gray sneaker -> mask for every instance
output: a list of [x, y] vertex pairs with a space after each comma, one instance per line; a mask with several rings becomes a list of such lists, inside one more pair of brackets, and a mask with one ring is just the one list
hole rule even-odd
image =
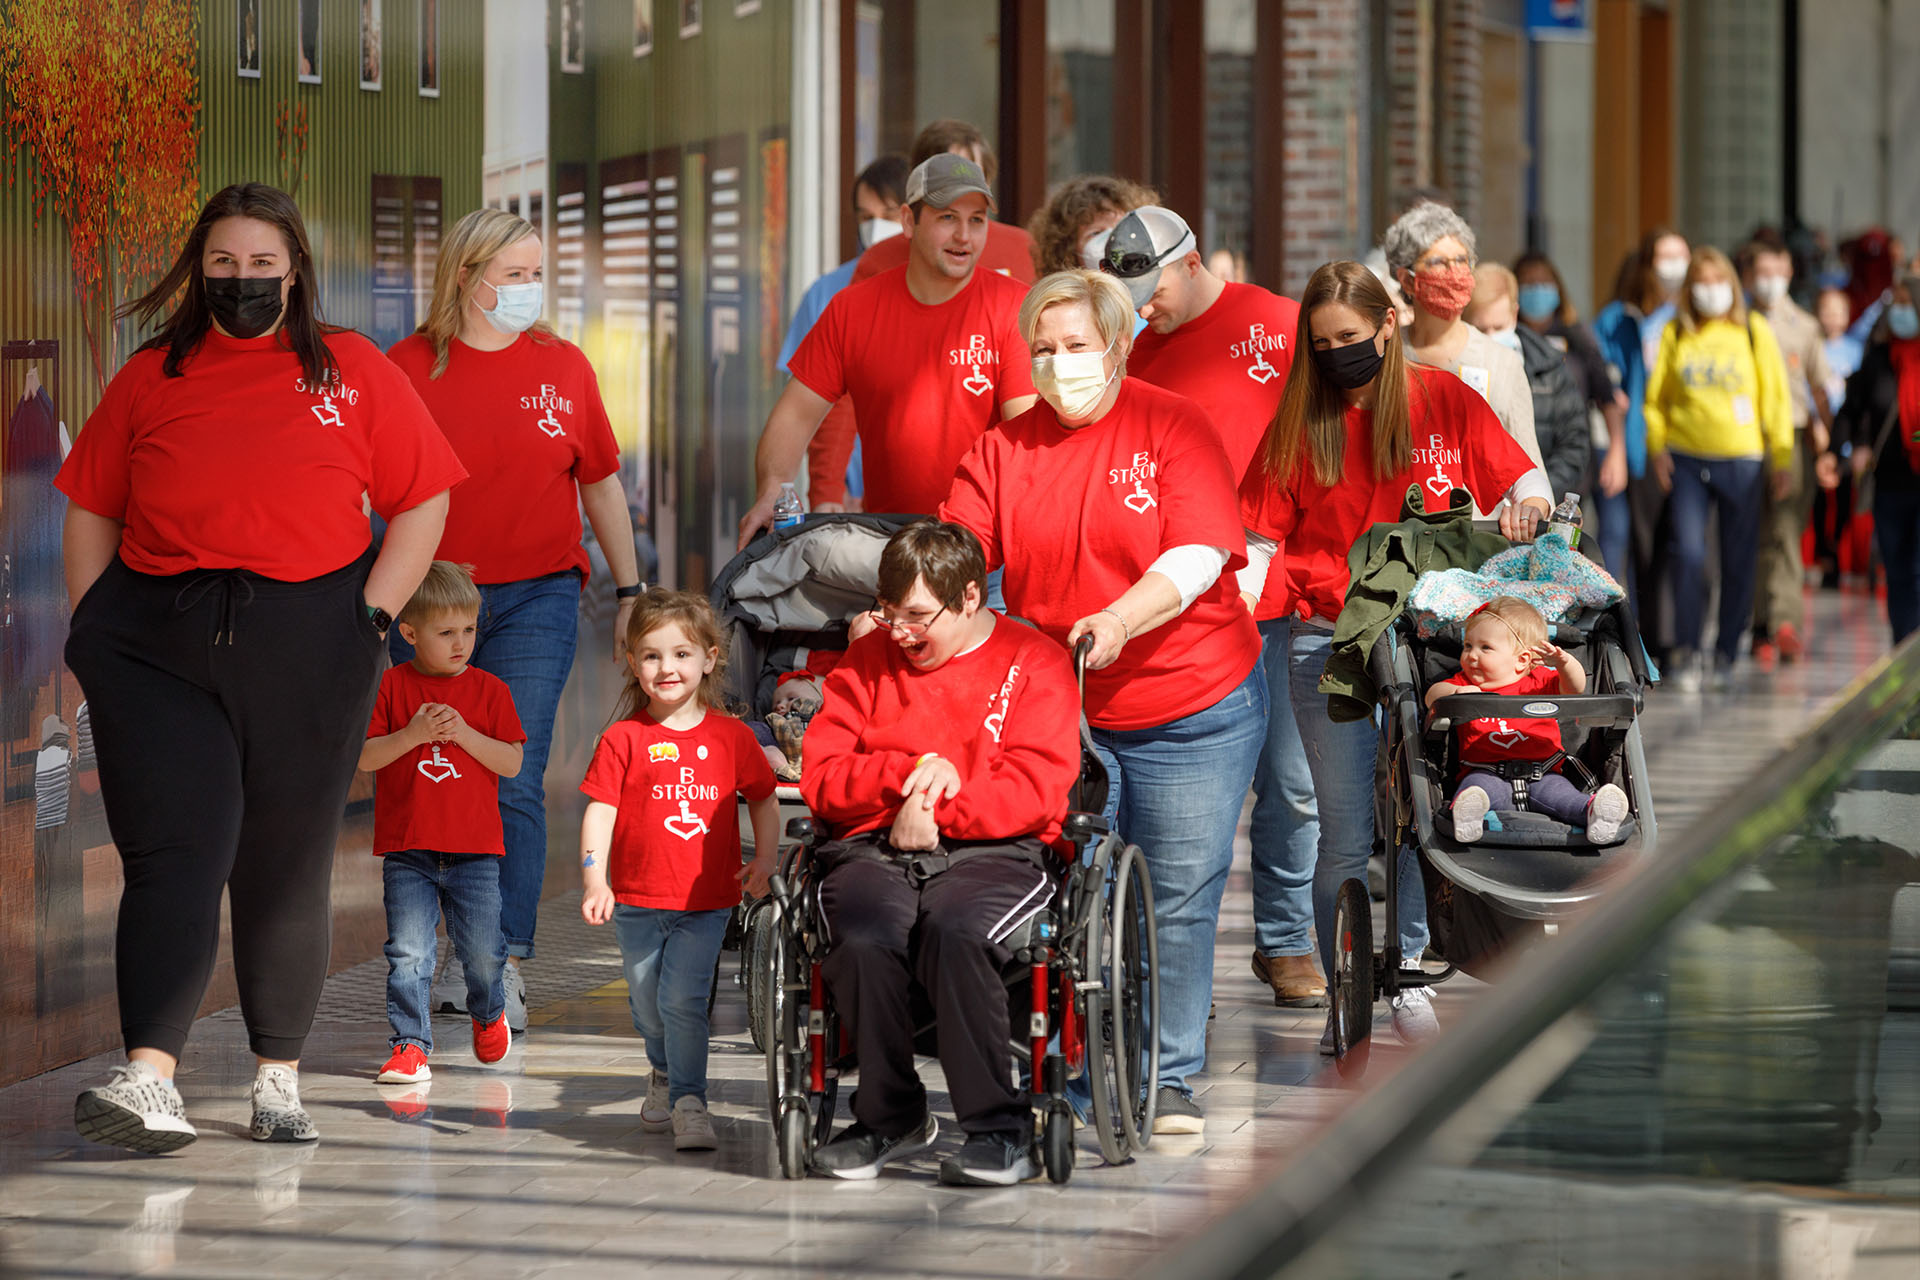
[[196, 1140], [197, 1132], [185, 1118], [182, 1098], [172, 1081], [161, 1078], [156, 1069], [146, 1062], [134, 1062], [114, 1068], [106, 1082], [81, 1092], [75, 1103], [76, 1131], [89, 1140], [139, 1152], [156, 1154], [174, 1151]]
[[319, 1134], [299, 1100], [297, 1071], [283, 1065], [271, 1064], [260, 1067], [251, 1091], [252, 1115], [250, 1130], [253, 1140], [264, 1142], [305, 1142], [317, 1140]]
[[649, 1132], [660, 1132], [670, 1128], [672, 1121], [672, 1114], [669, 1089], [669, 1078], [665, 1072], [650, 1071], [648, 1090], [642, 1105], [641, 1114], [642, 1127]]
[[703, 1100], [693, 1095], [685, 1095], [672, 1108], [671, 1121], [675, 1151], [705, 1151], [717, 1149], [717, 1137], [708, 1111]]
[[520, 965], [509, 962], [504, 966], [503, 985], [505, 996], [505, 1015], [509, 1029], [516, 1034], [525, 1033], [527, 1025], [526, 989]]
[[1179, 1089], [1169, 1085], [1160, 1085], [1155, 1104], [1155, 1114], [1152, 1130], [1153, 1134], [1172, 1134], [1195, 1135], [1203, 1132], [1205, 1123], [1204, 1112], [1193, 1098]]

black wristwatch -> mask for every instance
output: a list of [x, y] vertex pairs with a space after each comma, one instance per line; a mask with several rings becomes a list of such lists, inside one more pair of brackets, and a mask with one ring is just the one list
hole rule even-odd
[[391, 627], [393, 620], [391, 615], [384, 609], [376, 605], [368, 604], [366, 608], [368, 618], [380, 633], [385, 634]]
[[637, 598], [646, 590], [645, 583], [637, 583], [630, 586], [617, 586], [614, 593], [617, 599], [623, 599]]

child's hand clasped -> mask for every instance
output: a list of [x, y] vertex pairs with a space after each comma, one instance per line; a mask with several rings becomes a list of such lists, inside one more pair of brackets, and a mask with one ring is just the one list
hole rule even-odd
[[605, 923], [611, 918], [615, 904], [613, 892], [608, 884], [603, 880], [596, 884], [590, 883], [585, 887], [581, 911], [586, 923], [597, 926]]

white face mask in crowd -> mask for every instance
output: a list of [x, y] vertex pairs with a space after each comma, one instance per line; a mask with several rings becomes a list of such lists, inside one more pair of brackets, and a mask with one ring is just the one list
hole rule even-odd
[[1788, 292], [1789, 282], [1787, 277], [1775, 275], [1754, 277], [1752, 289], [1752, 297], [1759, 306], [1770, 309], [1786, 298]]
[[1034, 357], [1032, 361], [1032, 379], [1036, 390], [1064, 420], [1075, 421], [1086, 418], [1098, 404], [1118, 370], [1109, 373], [1105, 368], [1105, 356], [1114, 348], [1112, 343], [1102, 352], [1073, 352]]
[[1522, 344], [1517, 332], [1517, 326], [1510, 326], [1503, 329], [1487, 331], [1486, 336], [1496, 342], [1516, 352], [1523, 351]]
[[1731, 310], [1734, 298], [1732, 284], [1723, 281], [1712, 283], [1701, 282], [1692, 285], [1691, 298], [1694, 309], [1699, 315], [1707, 317], [1721, 317]]
[[1108, 228], [1089, 235], [1081, 244], [1080, 255], [1083, 266], [1088, 270], [1099, 270], [1112, 229]]
[[858, 239], [863, 250], [870, 248], [875, 244], [903, 233], [904, 229], [898, 219], [865, 219], [858, 224]]
[[1661, 257], [1655, 259], [1654, 266], [1655, 275], [1662, 288], [1669, 293], [1676, 292], [1684, 282], [1690, 259], [1683, 257]]
[[543, 286], [540, 280], [518, 284], [488, 285], [496, 293], [496, 306], [491, 309], [482, 308], [482, 313], [495, 328], [504, 334], [517, 334], [529, 328], [541, 318], [543, 304]]

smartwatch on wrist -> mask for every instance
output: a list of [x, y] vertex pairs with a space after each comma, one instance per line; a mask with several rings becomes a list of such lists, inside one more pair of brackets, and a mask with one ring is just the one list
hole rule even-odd
[[614, 595], [621, 600], [636, 598], [642, 594], [646, 588], [644, 583], [637, 583], [630, 586], [616, 587]]
[[393, 620], [386, 610], [376, 605], [368, 604], [366, 608], [367, 616], [374, 626], [376, 630], [384, 634], [391, 628]]

